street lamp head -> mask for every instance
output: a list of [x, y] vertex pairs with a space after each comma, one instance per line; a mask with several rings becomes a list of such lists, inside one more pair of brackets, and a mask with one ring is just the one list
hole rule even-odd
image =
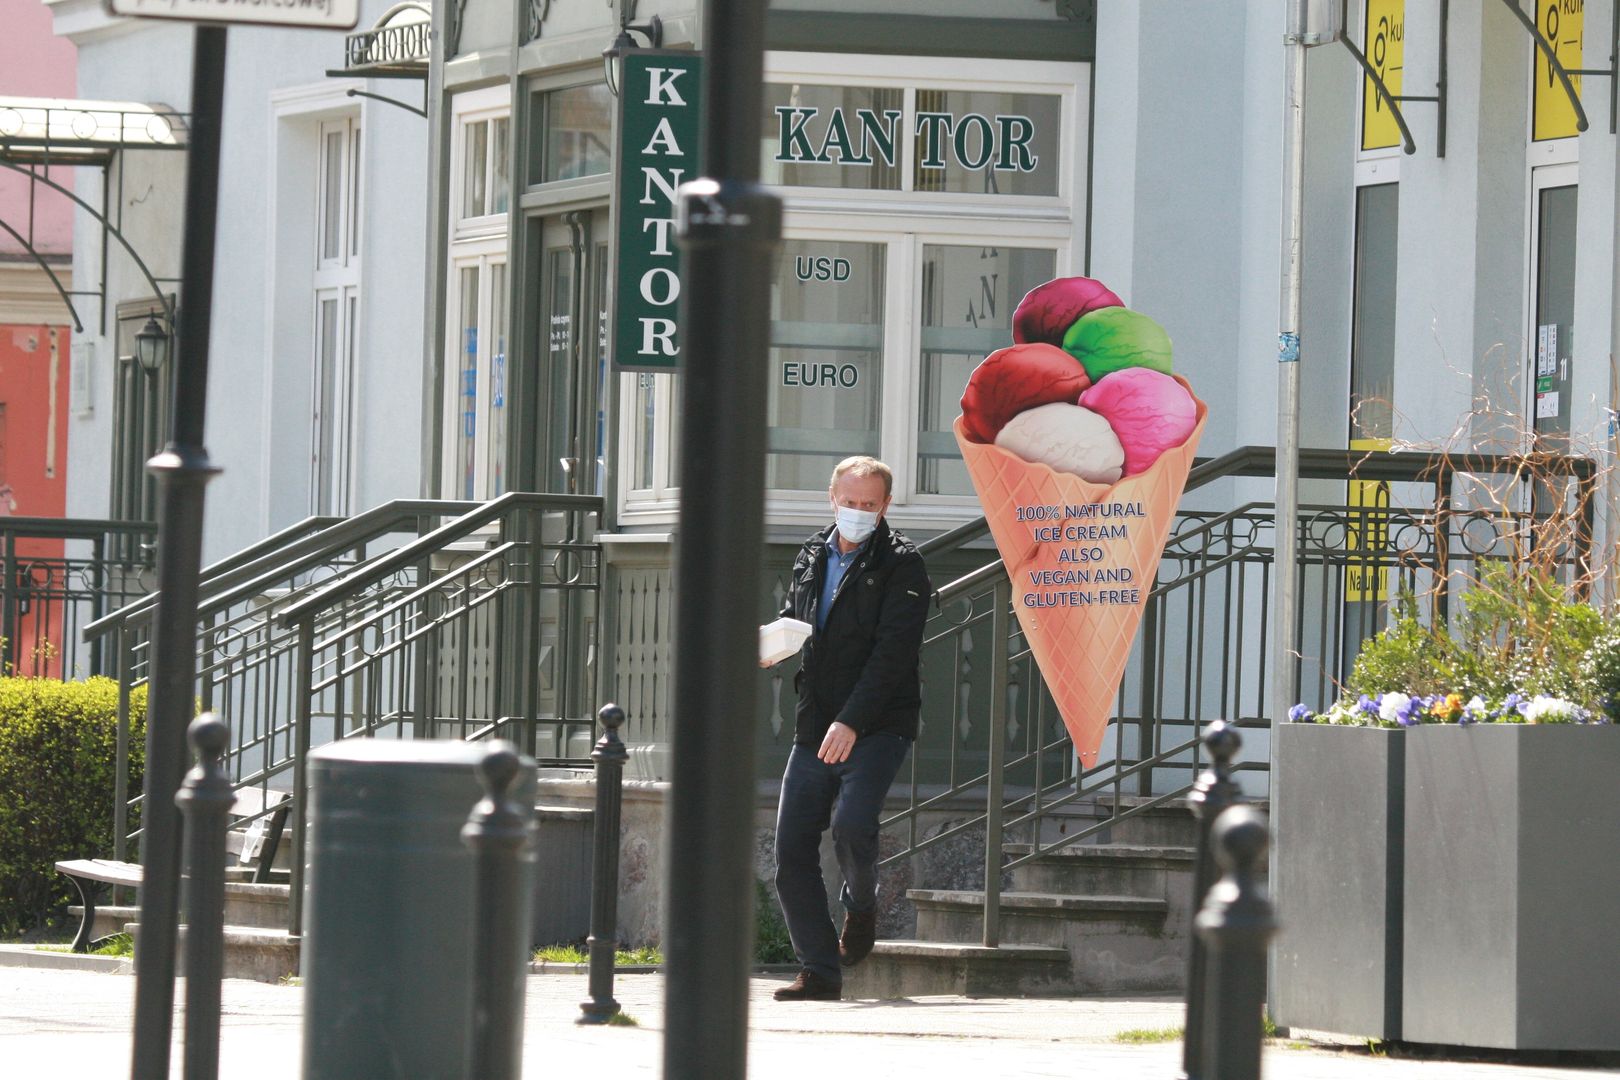
[[154, 374], [162, 368], [168, 357], [170, 337], [154, 316], [149, 315], [145, 324], [135, 336], [136, 354], [141, 367], [149, 374]]
[[619, 96], [622, 80], [622, 61], [625, 54], [639, 47], [632, 34], [639, 34], [645, 37], [650, 48], [661, 48], [663, 40], [662, 19], [655, 13], [646, 24], [632, 25], [627, 22], [621, 23], [620, 31], [612, 43], [603, 51], [604, 73], [608, 89], [615, 97]]

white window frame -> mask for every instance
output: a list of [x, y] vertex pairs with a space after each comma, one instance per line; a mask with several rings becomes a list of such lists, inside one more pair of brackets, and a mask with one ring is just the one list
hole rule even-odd
[[[355, 487], [355, 417], [359, 391], [357, 384], [361, 282], [360, 169], [363, 129], [359, 110], [317, 122], [317, 188], [314, 219], [310, 365], [310, 454], [309, 498], [311, 514], [349, 515]], [[335, 300], [337, 317], [332, 357], [323, 356], [324, 329], [322, 304]], [[329, 258], [323, 249], [328, 216], [334, 209], [337, 215], [338, 254]], [[332, 169], [338, 173], [337, 207], [328, 207], [325, 196]], [[339, 136], [339, 160], [333, 161], [328, 151], [329, 136]], [[331, 461], [323, 454], [324, 429], [331, 425]], [[326, 399], [328, 361], [336, 365], [330, 374], [331, 400]], [[323, 488], [329, 489], [329, 500], [322, 500]]]
[[[460, 380], [462, 271], [471, 268], [478, 272], [478, 379], [475, 409], [474, 498], [481, 501], [491, 496], [492, 472], [489, 443], [491, 374], [496, 338], [492, 322], [494, 266], [508, 266], [507, 245], [510, 217], [518, 193], [508, 188], [508, 210], [464, 217], [468, 125], [502, 119], [507, 119], [508, 159], [516, 151], [510, 119], [510, 87], [503, 84], [457, 94], [452, 101], [450, 220], [443, 349], [444, 379], [442, 386], [443, 435], [440, 489], [445, 498], [462, 498], [464, 494], [456, 467], [457, 446], [461, 437]], [[494, 139], [486, 139], [486, 185], [493, 182], [496, 159]], [[510, 332], [512, 313], [508, 305], [506, 324], [507, 356], [511, 353]]]
[[[900, 171], [906, 185], [911, 177], [916, 86], [960, 91], [1049, 94], [1061, 98], [1057, 195], [1052, 196], [864, 190], [784, 186], [784, 239], [885, 244], [885, 327], [881, 360], [880, 455], [895, 473], [893, 516], [904, 526], [947, 529], [979, 513], [979, 502], [972, 496], [920, 494], [916, 491], [920, 376], [921, 260], [924, 246], [993, 246], [1049, 248], [1055, 252], [1055, 275], [1077, 274], [1084, 265], [1085, 233], [1088, 64], [1026, 61], [1015, 65], [979, 58], [883, 57], [774, 51], [765, 57], [767, 82], [894, 87], [904, 91]], [[669, 524], [680, 496], [667, 449], [677, 404], [671, 379], [659, 379], [655, 407], [653, 486], [633, 490], [631, 464], [636, 447], [635, 374], [624, 374], [620, 384], [619, 478], [622, 524]], [[826, 522], [825, 492], [772, 489], [766, 492], [766, 514], [771, 525], [809, 529]]]
[[[1540, 195], [1544, 190], [1569, 186], [1577, 188], [1577, 214], [1579, 214], [1579, 167], [1576, 161], [1567, 159], [1530, 167], [1525, 218], [1525, 267], [1522, 306], [1523, 346], [1515, 375], [1521, 382], [1522, 449], [1527, 452], [1534, 448], [1536, 376], [1534, 370], [1537, 340], [1536, 299], [1539, 282], [1539, 257]], [[1547, 146], [1577, 142], [1575, 138], [1545, 141], [1538, 145]]]

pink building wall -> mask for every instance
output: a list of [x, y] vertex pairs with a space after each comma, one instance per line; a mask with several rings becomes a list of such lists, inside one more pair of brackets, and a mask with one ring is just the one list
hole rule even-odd
[[[76, 97], [76, 49], [70, 41], [54, 36], [51, 13], [40, 0], [0, 0], [0, 96], [71, 98]], [[37, 195], [33, 210], [33, 244], [41, 253], [67, 255], [71, 253], [73, 219], [71, 203], [57, 193]], [[0, 218], [25, 235], [29, 235], [28, 179], [10, 170], [0, 170]], [[0, 254], [19, 254], [22, 248], [0, 229]], [[71, 187], [72, 169], [51, 169], [50, 179]]]

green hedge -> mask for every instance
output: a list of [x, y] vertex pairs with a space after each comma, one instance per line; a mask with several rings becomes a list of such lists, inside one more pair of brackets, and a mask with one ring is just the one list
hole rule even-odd
[[[60, 859], [111, 856], [113, 849], [113, 808], [115, 787], [118, 685], [114, 680], [100, 677], [77, 683], [13, 677], [0, 679], [0, 936], [11, 937], [58, 922], [76, 896], [70, 883], [55, 872], [52, 865]], [[145, 689], [138, 689], [130, 700], [131, 793], [141, 791], [144, 745]]]

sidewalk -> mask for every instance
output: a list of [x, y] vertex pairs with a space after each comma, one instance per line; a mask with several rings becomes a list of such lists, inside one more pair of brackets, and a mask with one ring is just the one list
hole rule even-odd
[[[1179, 1042], [1134, 1046], [1113, 1041], [1120, 1030], [1180, 1026], [1181, 1002], [1165, 998], [1060, 1000], [921, 998], [896, 1002], [776, 1003], [770, 993], [786, 979], [761, 977], [752, 982], [750, 1072], [763, 1080], [824, 1080], [830, 1073], [887, 1079], [1004, 1076], [1033, 1079], [1091, 1077], [1101, 1080], [1171, 1080], [1179, 1066]], [[7, 1078], [29, 1080], [66, 1073], [109, 1078], [127, 1075], [134, 979], [126, 975], [8, 967], [0, 967], [0, 1068]], [[528, 978], [525, 1077], [659, 1077], [663, 978], [658, 975], [622, 975], [616, 981], [616, 997], [640, 1026], [583, 1028], [573, 1024], [587, 984], [581, 975], [541, 975]], [[300, 1059], [301, 988], [231, 980], [224, 983], [221, 1076], [227, 1080], [295, 1077]], [[1303, 1043], [1276, 1044], [1266, 1051], [1265, 1075], [1270, 1080], [1538, 1080], [1615, 1075], [1617, 1070], [1378, 1058], [1362, 1050], [1299, 1048]], [[63, 1069], [68, 1061], [88, 1063], [87, 1069]]]

